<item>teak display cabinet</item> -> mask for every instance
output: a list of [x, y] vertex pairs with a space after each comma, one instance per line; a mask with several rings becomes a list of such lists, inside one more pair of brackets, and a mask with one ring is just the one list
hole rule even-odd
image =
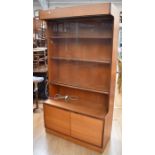
[[99, 4], [77, 6], [66, 8], [58, 8], [51, 10], [40, 11], [40, 19], [45, 20], [47, 24], [48, 54], [48, 67], [49, 89], [49, 99], [45, 101], [44, 108], [44, 118], [46, 131], [54, 134], [100, 152], [103, 151], [110, 137], [111, 132], [113, 111], [114, 99], [116, 68], [116, 57], [118, 44], [119, 14], [116, 8], [110, 3], [103, 3]]

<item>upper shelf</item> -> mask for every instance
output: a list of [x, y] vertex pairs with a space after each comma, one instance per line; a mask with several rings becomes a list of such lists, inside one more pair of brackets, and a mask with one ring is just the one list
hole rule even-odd
[[50, 59], [54, 60], [58, 60], [71, 61], [76, 62], [77, 61], [82, 62], [95, 63], [107, 64], [111, 64], [111, 61], [109, 60], [96, 60], [82, 59], [72, 58], [58, 57], [53, 57]]

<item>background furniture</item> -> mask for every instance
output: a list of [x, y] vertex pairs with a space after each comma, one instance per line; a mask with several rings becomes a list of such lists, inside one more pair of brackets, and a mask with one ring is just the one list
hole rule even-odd
[[34, 72], [47, 72], [47, 48], [45, 47], [36, 47], [38, 48], [33, 48], [33, 66]]
[[33, 112], [39, 112], [40, 111], [38, 101], [38, 83], [42, 82], [44, 79], [43, 77], [37, 77], [33, 76], [34, 90], [34, 91], [36, 95], [36, 99], [35, 97], [36, 102], [35, 100], [36, 106], [33, 110]]
[[40, 19], [46, 20], [47, 24], [48, 52], [48, 68], [49, 90], [49, 98], [44, 105], [44, 118], [46, 131], [98, 151], [103, 151], [110, 137], [112, 122], [115, 89], [116, 67], [118, 43], [119, 19], [119, 13], [113, 4], [108, 3], [88, 5], [65, 8], [58, 8], [51, 10], [40, 11]]
[[34, 47], [45, 47], [47, 43], [46, 42], [46, 25], [45, 21], [41, 20], [40, 21], [38, 16], [34, 16], [33, 21], [33, 37]]
[[47, 93], [48, 95], [47, 86], [47, 78], [48, 80], [47, 72], [48, 68], [47, 70], [47, 48], [45, 47], [36, 47], [38, 48], [33, 48], [33, 76], [43, 77], [45, 79], [40, 83], [38, 85], [38, 97], [41, 99], [47, 99]]

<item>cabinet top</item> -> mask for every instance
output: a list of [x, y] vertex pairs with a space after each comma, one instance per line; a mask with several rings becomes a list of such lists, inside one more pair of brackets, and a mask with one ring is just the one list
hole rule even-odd
[[67, 18], [81, 17], [94, 16], [110, 15], [115, 16], [115, 15], [119, 15], [119, 13], [117, 9], [114, 5], [115, 4], [109, 3], [99, 3], [95, 4], [83, 5], [78, 6], [66, 7], [62, 8], [58, 8], [47, 10], [40, 10], [39, 13], [39, 17], [41, 20], [45, 20]]

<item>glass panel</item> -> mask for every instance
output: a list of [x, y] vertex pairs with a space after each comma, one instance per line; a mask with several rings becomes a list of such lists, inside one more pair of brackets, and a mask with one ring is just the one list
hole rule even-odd
[[79, 20], [69, 21], [71, 20], [61, 21], [61, 20], [57, 22], [53, 23], [53, 28], [52, 26], [53, 33], [53, 37], [65, 37], [89, 38], [112, 38], [112, 24], [111, 20], [107, 20], [97, 19], [95, 20], [89, 19], [85, 20]]
[[50, 56], [51, 62], [50, 60], [51, 70], [50, 81], [58, 85], [77, 89], [80, 88], [84, 90], [88, 89], [100, 93], [104, 92], [108, 94], [110, 86], [110, 76], [112, 45], [112, 29], [113, 21], [111, 17], [111, 19], [95, 18], [84, 18], [82, 19], [63, 19], [55, 21], [52, 21], [51, 25], [52, 31], [50, 46], [51, 46]]

